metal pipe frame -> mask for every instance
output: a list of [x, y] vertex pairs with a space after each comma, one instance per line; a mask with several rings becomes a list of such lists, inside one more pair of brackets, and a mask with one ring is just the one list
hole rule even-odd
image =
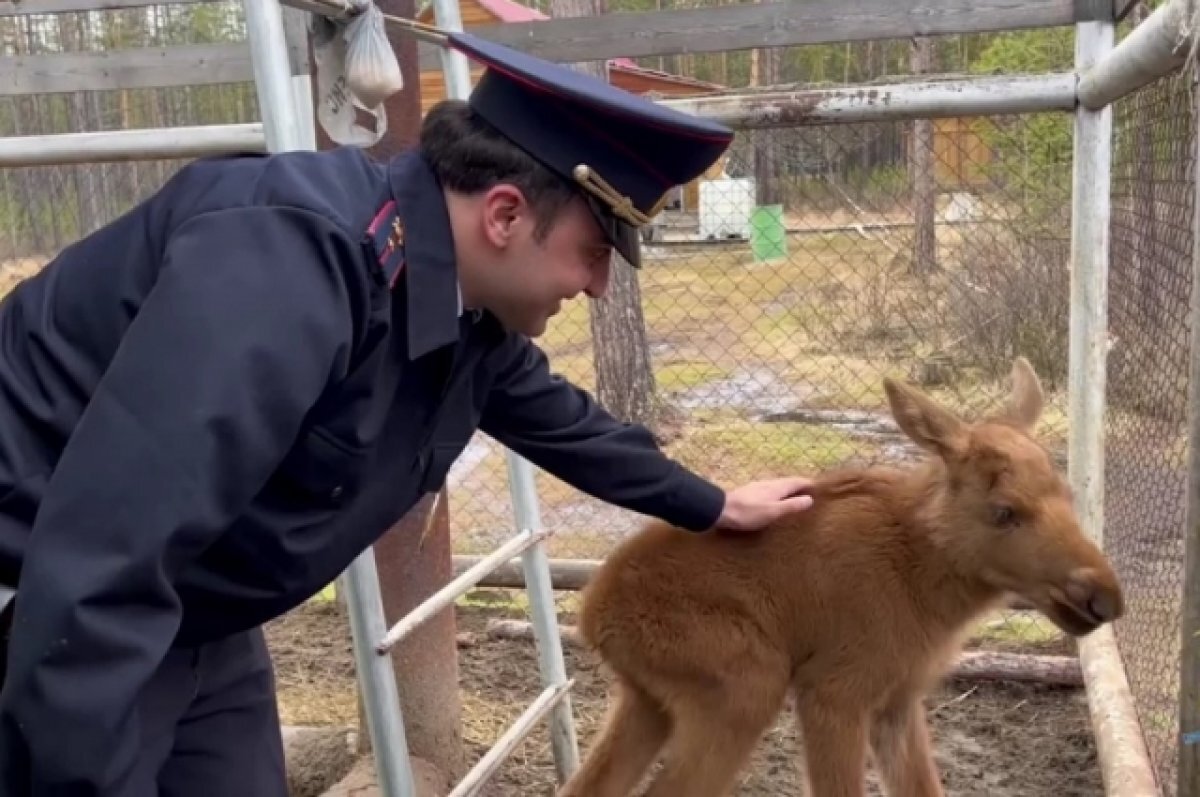
[[[544, 543], [538, 542], [522, 554], [522, 568], [530, 603], [530, 615], [538, 656], [540, 676], [545, 689], [557, 689], [568, 682], [558, 621], [549, 560]], [[507, 461], [511, 497], [518, 527], [538, 533], [544, 533], [532, 464], [508, 450]], [[550, 721], [551, 746], [559, 784], [563, 783], [579, 768], [579, 753], [570, 695], [566, 694], [553, 706]], [[503, 566], [502, 560], [493, 569]]]
[[556, 686], [546, 687], [450, 793], [447, 797], [471, 797], [479, 791], [538, 723], [568, 700], [570, 690], [574, 684], [573, 679]]
[[[1107, 103], [1096, 109], [1078, 107], [1074, 115], [1070, 284], [1068, 403], [1069, 420], [1068, 475], [1084, 529], [1102, 550], [1104, 546], [1104, 488], [1108, 281], [1110, 253], [1111, 179], [1113, 151], [1113, 108]], [[1106, 792], [1115, 797], [1159, 797], [1149, 757], [1128, 743], [1127, 728], [1140, 728], [1117, 645], [1104, 643], [1111, 638], [1112, 628], [1079, 641], [1079, 654]], [[1109, 21], [1090, 21], [1076, 25], [1075, 67], [1081, 75], [1114, 62], [1115, 25]]]
[[176, 127], [9, 137], [0, 138], [0, 167], [26, 167], [202, 157], [236, 151], [266, 152], [266, 140], [262, 123]]
[[925, 80], [849, 88], [754, 92], [664, 100], [659, 104], [717, 121], [738, 129], [757, 129], [905, 120], [970, 115], [998, 115], [1075, 110], [1077, 77], [1071, 72], [1042, 75], [986, 77]]
[[[1200, 324], [1193, 322], [1191, 328], [1189, 375], [1188, 481], [1185, 526], [1185, 550], [1179, 632], [1180, 648], [1177, 753], [1177, 773], [1176, 794], [1189, 795], [1200, 792]], [[1200, 235], [1193, 235], [1191, 309], [1192, 319], [1200, 318]], [[1193, 230], [1200, 230], [1200, 181], [1193, 186]], [[1194, 143], [1193, 157], [1200, 157], [1200, 136]], [[1200, 99], [1194, 99], [1193, 112], [1200, 113]]]
[[398, 710], [399, 697], [394, 668], [388, 658], [377, 654], [372, 641], [381, 637], [385, 631], [385, 619], [381, 589], [372, 548], [368, 548], [354, 560], [340, 581], [345, 592], [357, 675], [380, 789], [385, 797], [417, 797], [415, 779], [409, 758], [407, 739], [402, 717]]
[[305, 125], [300, 122], [292, 84], [286, 37], [279, 0], [243, 0], [248, 38], [251, 44], [251, 57], [260, 113], [264, 126], [269, 151], [276, 152], [306, 149]]
[[512, 557], [521, 553], [551, 534], [546, 531], [536, 532], [528, 529], [518, 534], [425, 600], [389, 629], [375, 646], [376, 653], [386, 655], [396, 644], [422, 624], [452, 604], [460, 597], [475, 586], [490, 571], [502, 565]]
[[1088, 110], [1096, 111], [1179, 68], [1186, 60], [1195, 40], [1196, 0], [1170, 0], [1157, 9], [1118, 44], [1096, 61], [1080, 69], [1080, 79], [1077, 94], [1081, 105]]

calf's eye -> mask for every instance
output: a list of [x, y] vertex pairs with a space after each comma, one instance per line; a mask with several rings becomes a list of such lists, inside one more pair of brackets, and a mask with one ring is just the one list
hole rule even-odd
[[999, 505], [992, 508], [992, 521], [996, 526], [1005, 527], [1012, 525], [1016, 519], [1015, 512], [1012, 507], [1005, 505]]

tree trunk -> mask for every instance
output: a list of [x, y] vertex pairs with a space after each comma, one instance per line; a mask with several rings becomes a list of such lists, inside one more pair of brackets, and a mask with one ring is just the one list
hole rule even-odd
[[[779, 153], [773, 136], [766, 130], [755, 131], [754, 163], [756, 194], [756, 200], [759, 205], [781, 204], [782, 198], [779, 183]], [[757, 51], [757, 68], [754, 75], [754, 86], [770, 86], [780, 83], [780, 50], [776, 48], [762, 48]]]
[[[926, 276], [937, 269], [936, 214], [936, 202], [937, 190], [934, 166], [934, 131], [933, 122], [927, 118], [913, 121], [910, 160], [910, 178], [913, 189], [914, 234], [911, 268], [913, 275]], [[911, 68], [914, 75], [925, 74], [932, 70], [934, 53], [932, 40], [925, 38], [915, 38], [912, 43], [911, 58]]]
[[[655, 380], [649, 353], [648, 338], [637, 272], [614, 252], [609, 289], [605, 297], [591, 301], [589, 305], [597, 397], [603, 406], [621, 420], [645, 424], [653, 429], [659, 415]], [[553, 18], [597, 16], [603, 13], [602, 0], [552, 0], [549, 13]], [[603, 80], [607, 80], [604, 62], [577, 63], [574, 68]]]

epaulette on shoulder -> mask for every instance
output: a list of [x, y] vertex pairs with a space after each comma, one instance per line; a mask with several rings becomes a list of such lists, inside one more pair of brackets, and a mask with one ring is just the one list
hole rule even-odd
[[405, 264], [404, 241], [405, 234], [403, 223], [398, 212], [395, 200], [390, 200], [381, 207], [368, 228], [377, 260], [384, 274], [389, 287], [394, 285]]

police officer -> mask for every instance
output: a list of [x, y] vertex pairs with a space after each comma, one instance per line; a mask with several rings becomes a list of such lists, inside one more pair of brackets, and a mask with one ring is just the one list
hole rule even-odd
[[604, 294], [612, 249], [638, 267], [638, 232], [669, 189], [702, 173], [732, 140], [723, 127], [657, 106], [565, 68], [462, 34], [449, 42], [488, 68], [468, 102], [448, 101], [428, 112], [418, 149], [379, 165], [354, 149], [216, 158], [191, 163], [136, 209], [63, 251], [0, 303], [0, 583], [17, 591], [7, 610], [7, 670], [0, 698], [0, 792], [6, 797], [284, 797], [286, 789], [271, 669], [260, 626], [313, 596], [427, 492], [441, 488], [449, 466], [478, 428], [587, 494], [677, 524], [685, 534], [720, 527], [747, 532], [810, 504], [802, 477], [750, 483], [727, 492], [665, 457], [644, 428], [615, 421], [585, 393], [553, 374], [532, 340], [566, 300]]

